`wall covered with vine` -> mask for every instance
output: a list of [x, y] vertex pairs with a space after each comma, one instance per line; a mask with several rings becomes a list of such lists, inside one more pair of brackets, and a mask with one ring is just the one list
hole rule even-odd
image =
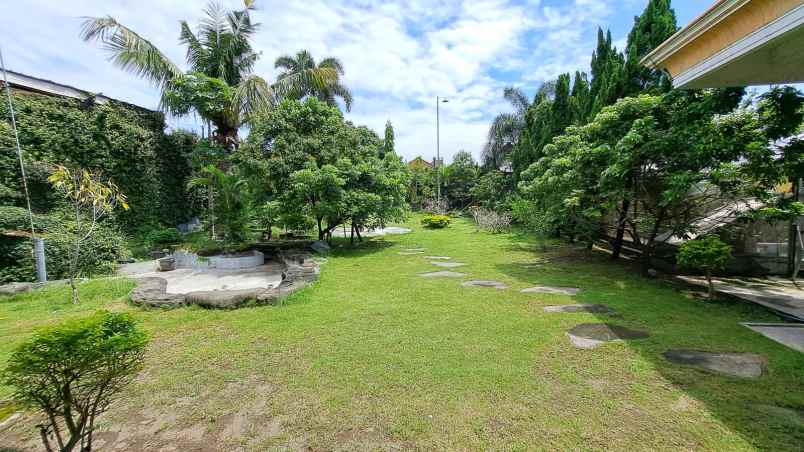
[[[13, 90], [13, 100], [21, 145], [24, 153], [34, 209], [40, 212], [47, 212], [59, 203], [46, 180], [51, 166], [55, 164], [73, 165], [101, 170], [105, 176], [115, 182], [128, 197], [132, 209], [118, 214], [117, 220], [125, 229], [133, 229], [145, 224], [158, 224], [172, 225], [185, 220], [192, 214], [192, 203], [188, 201], [186, 183], [191, 171], [189, 157], [196, 140], [195, 135], [185, 132], [164, 133], [165, 123], [163, 114], [120, 102], [99, 103], [44, 95], [25, 91]], [[19, 168], [14, 150], [14, 138], [7, 104], [3, 101], [0, 105], [0, 205], [13, 206], [25, 206]]]

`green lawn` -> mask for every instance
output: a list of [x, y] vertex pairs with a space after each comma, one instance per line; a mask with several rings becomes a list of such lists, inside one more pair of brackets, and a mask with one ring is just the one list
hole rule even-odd
[[[123, 280], [94, 281], [83, 285], [84, 302], [72, 307], [66, 289], [55, 289], [0, 300], [0, 363], [35, 327], [101, 308], [132, 311], [152, 337], [145, 371], [122, 402], [103, 418], [101, 427], [103, 440], [127, 444], [131, 450], [153, 449], [172, 443], [182, 450], [205, 450], [310, 448], [314, 450], [436, 449], [573, 450], [801, 450], [804, 439], [804, 421], [788, 409], [804, 413], [804, 354], [787, 349], [739, 325], [743, 321], [772, 321], [776, 318], [759, 309], [736, 303], [707, 303], [690, 298], [661, 282], [643, 279], [633, 269], [579, 249], [561, 247], [538, 253], [528, 235], [477, 233], [467, 221], [459, 220], [445, 230], [422, 230], [411, 217], [412, 234], [375, 239], [356, 249], [337, 248], [322, 267], [321, 281], [291, 297], [284, 306], [222, 311], [187, 308], [170, 311], [142, 311], [123, 302], [133, 283]], [[660, 354], [671, 347], [761, 353], [769, 359], [768, 374], [756, 381], [712, 375], [665, 361]], [[594, 350], [573, 349], [564, 331], [581, 322], [611, 322], [652, 333], [648, 339], [606, 344]], [[426, 247], [426, 254], [452, 256], [472, 278], [501, 280], [511, 287], [507, 290], [461, 287], [459, 279], [424, 279], [415, 274], [436, 269], [422, 255], [404, 256], [397, 254], [407, 247]], [[543, 306], [577, 301], [608, 304], [621, 315], [544, 313]], [[536, 284], [574, 286], [583, 289], [577, 297], [519, 293], [519, 289]], [[0, 433], [0, 442], [20, 443], [34, 433], [17, 424], [11, 432]], [[547, 258], [542, 267], [526, 268], [516, 264]], [[8, 388], [0, 388], [0, 399], [8, 395]]]

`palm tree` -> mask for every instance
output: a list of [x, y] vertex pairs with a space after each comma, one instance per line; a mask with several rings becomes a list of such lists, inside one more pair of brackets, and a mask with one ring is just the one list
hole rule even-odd
[[514, 106], [514, 113], [501, 113], [493, 120], [488, 133], [488, 137], [481, 156], [484, 166], [498, 168], [506, 162], [513, 147], [518, 142], [525, 125], [525, 119], [530, 103], [521, 88], [507, 87], [504, 90], [504, 98]]
[[254, 9], [254, 0], [244, 0], [244, 10], [227, 11], [214, 2], [204, 10], [205, 16], [194, 33], [186, 21], [180, 22], [179, 42], [187, 46], [186, 61], [189, 70], [183, 71], [149, 41], [111, 17], [86, 17], [80, 35], [86, 41], [100, 41], [108, 53], [113, 64], [152, 82], [161, 89], [161, 109], [180, 116], [194, 111], [215, 126], [214, 138], [216, 142], [230, 149], [236, 146], [238, 129], [252, 119], [256, 113], [269, 109], [278, 99], [296, 92], [313, 88], [320, 90], [331, 89], [337, 84], [339, 71], [332, 67], [315, 67], [294, 73], [272, 84], [251, 72], [260, 55], [252, 49], [251, 40], [260, 25], [251, 21], [251, 13]]
[[339, 97], [343, 99], [347, 111], [350, 111], [353, 98], [347, 87], [340, 82], [340, 76], [344, 74], [343, 65], [337, 58], [327, 57], [317, 64], [309, 51], [301, 49], [295, 56], [285, 55], [275, 59], [275, 69], [283, 69], [278, 78], [279, 82], [296, 76], [307, 71], [333, 70], [336, 74], [335, 78], [331, 83], [324, 86], [309, 84], [299, 86], [289, 94], [298, 99], [308, 96], [313, 96], [330, 105], [337, 106], [336, 98]]

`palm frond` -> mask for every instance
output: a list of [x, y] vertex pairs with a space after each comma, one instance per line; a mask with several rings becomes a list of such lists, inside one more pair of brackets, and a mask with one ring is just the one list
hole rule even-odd
[[133, 31], [118, 22], [110, 16], [105, 17], [85, 17], [82, 25], [81, 38], [85, 41], [98, 41], [103, 43], [105, 49], [110, 55], [110, 60], [121, 69], [134, 73], [162, 87], [183, 72], [149, 41], [143, 38]]
[[504, 89], [504, 98], [510, 102], [514, 107], [518, 113], [524, 116], [524, 114], [527, 110], [530, 104], [528, 99], [525, 93], [519, 88], [509, 86]]
[[198, 38], [193, 32], [187, 22], [182, 20], [180, 24], [181, 29], [179, 39], [180, 43], [185, 44], [187, 48], [186, 60], [190, 67], [195, 68], [200, 68], [204, 66], [207, 57], [206, 50]]
[[344, 69], [342, 63], [339, 59], [332, 57], [328, 57], [323, 60], [319, 63], [318, 67], [325, 68], [332, 68], [337, 71], [339, 75], [344, 75]]
[[249, 75], [242, 80], [236, 87], [233, 100], [233, 103], [238, 110], [238, 116], [243, 118], [243, 122], [248, 122], [257, 114], [265, 111], [269, 109], [275, 104], [276, 98], [273, 90], [270, 84], [260, 77], [255, 75]]
[[337, 81], [338, 77], [337, 70], [330, 68], [312, 68], [293, 73], [286, 74], [286, 76], [278, 80], [272, 87], [279, 97], [287, 97], [293, 94], [299, 94], [303, 95], [311, 91], [316, 92], [326, 91]]
[[283, 69], [287, 72], [293, 71], [296, 67], [296, 62], [294, 58], [288, 55], [284, 55], [277, 58], [274, 63], [274, 69]]

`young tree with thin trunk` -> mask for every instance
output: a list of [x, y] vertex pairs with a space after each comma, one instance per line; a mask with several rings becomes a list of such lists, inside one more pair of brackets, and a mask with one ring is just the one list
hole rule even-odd
[[79, 291], [75, 280], [78, 276], [81, 247], [92, 235], [95, 231], [99, 221], [119, 205], [125, 210], [129, 208], [126, 197], [113, 182], [104, 180], [100, 173], [85, 169], [78, 168], [72, 169], [59, 165], [48, 178], [53, 187], [63, 195], [71, 207], [74, 223], [70, 228], [70, 232], [73, 237], [68, 276], [71, 289], [73, 303], [79, 303]]

